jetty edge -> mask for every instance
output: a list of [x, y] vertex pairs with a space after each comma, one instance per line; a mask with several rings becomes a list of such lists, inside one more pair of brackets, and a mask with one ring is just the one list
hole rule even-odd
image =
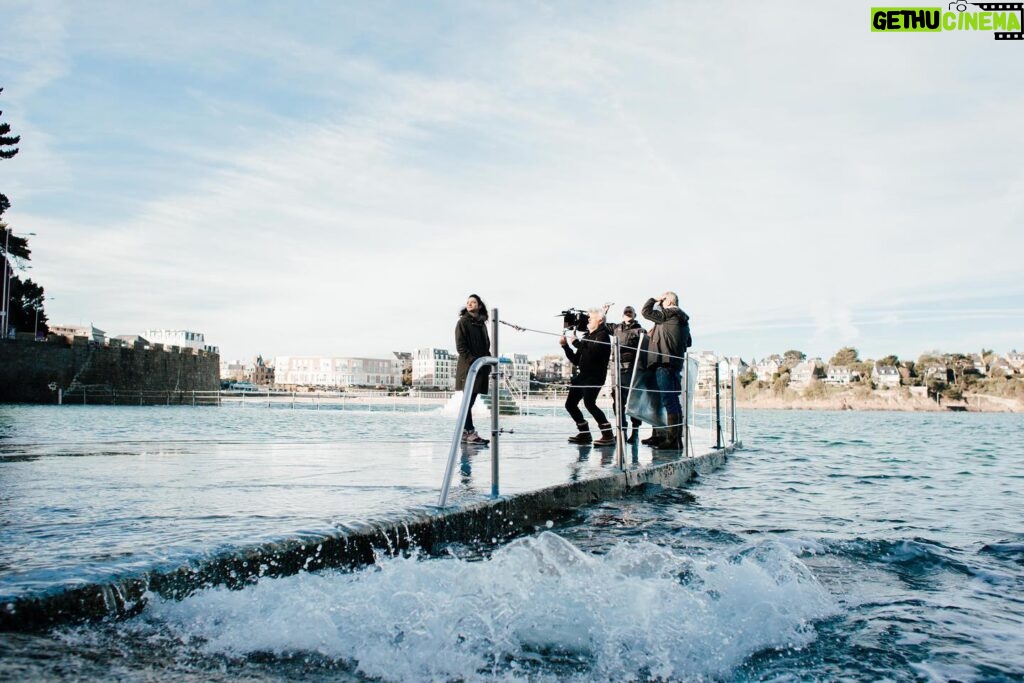
[[727, 456], [743, 445], [741, 441], [688, 458], [665, 460], [624, 470], [610, 469], [586, 479], [491, 499], [456, 503], [445, 508], [423, 505], [396, 514], [368, 520], [339, 523], [339, 533], [308, 535], [248, 546], [195, 559], [173, 570], [155, 570], [102, 583], [90, 584], [0, 603], [0, 632], [36, 632], [59, 626], [92, 621], [124, 619], [142, 612], [150, 594], [178, 601], [199, 590], [222, 586], [237, 590], [256, 583], [262, 578], [286, 577], [304, 571], [327, 569], [354, 569], [373, 564], [379, 555], [392, 556], [416, 550], [438, 557], [450, 543], [495, 545], [522, 534], [529, 533], [584, 506], [620, 497], [645, 486], [678, 487], [725, 465]]

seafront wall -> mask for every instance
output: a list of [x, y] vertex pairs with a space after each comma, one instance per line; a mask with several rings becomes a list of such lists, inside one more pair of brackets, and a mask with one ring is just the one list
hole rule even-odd
[[30, 339], [0, 340], [0, 403], [57, 403], [57, 388], [66, 391], [82, 385], [116, 391], [182, 392], [219, 390], [219, 355], [159, 345], [100, 345], [77, 337], [72, 343], [61, 337], [50, 337], [49, 341], [37, 341]]
[[624, 470], [610, 470], [598, 477], [548, 487], [535, 491], [447, 507], [422, 506], [387, 518], [344, 524], [338, 533], [324, 536], [312, 535], [252, 546], [195, 561], [177, 569], [124, 578], [114, 583], [88, 585], [52, 594], [0, 605], [0, 631], [32, 631], [80, 621], [131, 616], [143, 610], [149, 593], [168, 599], [182, 599], [195, 591], [216, 586], [239, 588], [258, 582], [262, 577], [278, 577], [325, 568], [354, 568], [373, 563], [377, 554], [393, 555], [417, 549], [437, 556], [451, 543], [490, 545], [549, 526], [550, 521], [562, 519], [579, 507], [620, 496], [645, 486], [677, 487], [722, 466], [736, 445], [687, 458], [670, 460]]

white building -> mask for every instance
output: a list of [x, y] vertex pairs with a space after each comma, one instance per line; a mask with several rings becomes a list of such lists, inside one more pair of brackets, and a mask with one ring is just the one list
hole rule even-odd
[[872, 379], [878, 386], [895, 387], [900, 386], [901, 378], [898, 370], [895, 366], [885, 365], [881, 365], [875, 362], [872, 372]]
[[386, 359], [368, 358], [312, 356], [279, 356], [274, 359], [275, 384], [283, 386], [332, 387], [336, 388], [353, 387], [381, 387], [394, 388], [401, 387], [402, 362], [395, 358]]
[[856, 379], [860, 377], [860, 373], [847, 366], [829, 365], [826, 377], [823, 381], [827, 384], [834, 385], [848, 385]]
[[412, 386], [417, 387], [435, 387], [445, 390], [453, 390], [455, 386], [455, 377], [457, 365], [457, 356], [446, 349], [428, 347], [414, 350], [412, 354]]
[[91, 324], [87, 326], [75, 325], [49, 325], [50, 334], [67, 337], [69, 341], [75, 337], [85, 337], [90, 341], [102, 345], [105, 341], [105, 333]]
[[510, 376], [507, 378], [509, 383], [515, 387], [519, 392], [528, 392], [530, 383], [530, 363], [526, 354], [512, 354]]
[[782, 365], [781, 360], [776, 354], [757, 362], [754, 367], [758, 380], [763, 382], [770, 383], [774, 381], [774, 376], [780, 372]]
[[234, 382], [241, 381], [245, 379], [247, 367], [245, 363], [239, 360], [232, 361], [226, 361], [222, 360], [220, 363], [220, 379]]
[[166, 346], [177, 346], [181, 348], [188, 348], [206, 351], [210, 353], [219, 354], [219, 348], [205, 344], [205, 334], [188, 330], [152, 329], [141, 333], [143, 337], [153, 344], [162, 344]]

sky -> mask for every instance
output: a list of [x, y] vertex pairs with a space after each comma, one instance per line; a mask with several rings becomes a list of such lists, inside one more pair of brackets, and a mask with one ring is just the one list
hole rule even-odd
[[[95, 325], [113, 335], [159, 328], [200, 330], [227, 360], [284, 355], [388, 356], [392, 351], [434, 346], [454, 349], [454, 323], [468, 293], [476, 293], [507, 322], [558, 333], [560, 310], [613, 302], [612, 314], [673, 290], [690, 317], [695, 349], [754, 359], [793, 348], [827, 360], [841, 346], [855, 346], [863, 357], [917, 358], [922, 352], [1024, 349], [1024, 199], [1022, 42], [995, 42], [989, 32], [871, 33], [869, 3], [641, 2], [67, 2], [0, 0], [0, 111], [22, 139], [19, 156], [0, 163], [0, 188], [13, 203], [4, 218], [17, 234], [33, 232], [30, 276], [46, 288], [51, 323]], [[537, 355], [559, 352], [555, 337], [501, 328], [501, 351]]]

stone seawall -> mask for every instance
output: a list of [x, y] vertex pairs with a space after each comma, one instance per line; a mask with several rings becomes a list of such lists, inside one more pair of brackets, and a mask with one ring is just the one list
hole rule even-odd
[[0, 403], [57, 403], [57, 388], [65, 391], [83, 385], [102, 388], [114, 392], [171, 392], [216, 391], [219, 387], [219, 355], [157, 345], [147, 346], [99, 345], [78, 337], [71, 344], [62, 338], [52, 337], [44, 342], [27, 339], [0, 340]]

